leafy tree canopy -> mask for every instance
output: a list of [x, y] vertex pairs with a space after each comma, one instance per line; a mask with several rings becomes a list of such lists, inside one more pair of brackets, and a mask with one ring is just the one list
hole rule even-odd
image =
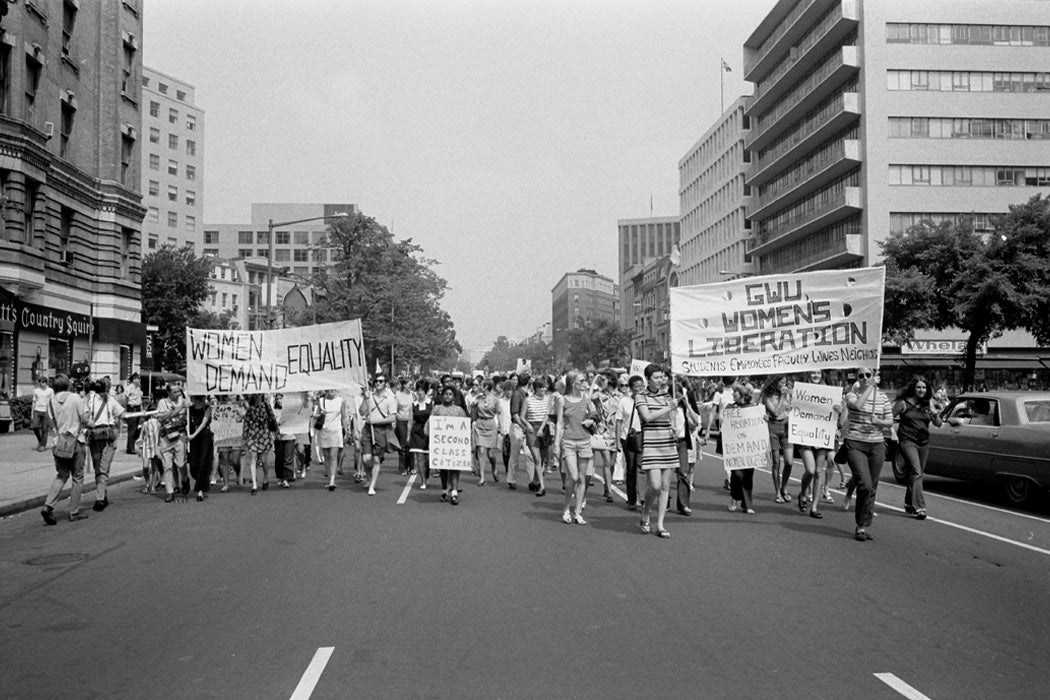
[[165, 245], [144, 258], [142, 269], [142, 314], [144, 322], [158, 327], [156, 352], [160, 354], [163, 366], [169, 370], [182, 371], [185, 367], [185, 330], [191, 320], [196, 318], [200, 306], [211, 293], [211, 287], [209, 282], [210, 264], [206, 259], [197, 257], [189, 246], [177, 248], [171, 245]]
[[568, 333], [569, 360], [571, 365], [577, 368], [586, 368], [588, 365], [598, 367], [604, 362], [608, 362], [616, 366], [628, 364], [627, 360], [630, 356], [629, 348], [632, 335], [629, 331], [623, 330], [616, 322], [606, 319], [599, 319], [585, 323], [584, 327], [571, 329]]

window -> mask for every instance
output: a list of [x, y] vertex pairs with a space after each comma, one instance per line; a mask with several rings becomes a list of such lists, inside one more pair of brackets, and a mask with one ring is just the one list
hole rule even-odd
[[176, 93], [176, 99], [180, 101], [185, 101], [186, 96], [186, 92], [181, 90], [177, 90]]
[[11, 87], [10, 83], [11, 59], [11, 47], [7, 44], [0, 44], [0, 113], [6, 114], [10, 114], [10, 109]]
[[152, 250], [157, 248], [158, 240], [157, 236], [151, 233], [148, 238], [148, 249]]
[[238, 244], [243, 245], [249, 245], [253, 243], [253, 231], [238, 231]]
[[238, 258], [242, 259], [251, 257], [252, 252], [251, 249], [245, 249], [241, 248], [243, 249], [238, 249]]
[[327, 250], [321, 249], [315, 249], [314, 252], [314, 258], [315, 262], [326, 262], [327, 258]]
[[68, 99], [61, 99], [60, 152], [60, 156], [64, 158], [68, 156], [70, 142], [73, 129], [76, 111], [76, 107], [71, 97]]
[[178, 202], [178, 187], [173, 185], [168, 185], [168, 201]]
[[63, 16], [62, 45], [61, 52], [63, 56], [71, 56], [71, 42], [77, 15], [77, 6], [69, 0], [63, 1]]
[[296, 245], [309, 245], [309, 232], [305, 231], [294, 231], [294, 241]]
[[204, 233], [204, 245], [218, 245], [219, 232], [216, 230], [206, 230]]
[[169, 211], [167, 214], [167, 226], [174, 228], [178, 226], [178, 213]]
[[228, 295], [227, 293], [222, 293], [221, 296], [221, 304], [222, 308], [226, 308], [227, 307]]
[[123, 48], [122, 83], [121, 87], [122, 93], [126, 95], [131, 95], [133, 90], [137, 47], [134, 36], [126, 33], [124, 37]]
[[191, 206], [195, 206], [196, 200], [195, 192], [190, 190], [186, 190], [185, 201], [186, 205]]
[[291, 251], [288, 249], [275, 249], [275, 262], [290, 262], [291, 258]]
[[159, 155], [155, 154], [149, 154], [149, 166], [150, 170], [159, 171], [160, 169], [160, 160]]
[[309, 262], [309, 250], [297, 249], [293, 251], [293, 253], [295, 262]]
[[160, 130], [155, 127], [150, 127], [149, 132], [149, 139], [150, 143], [159, 143], [160, 139]]
[[121, 135], [121, 165], [120, 178], [121, 184], [128, 186], [132, 185], [131, 178], [135, 139], [132, 135], [126, 133]]
[[191, 165], [187, 165], [185, 169], [186, 171], [186, 179], [190, 181], [195, 181], [195, 172], [196, 174], [195, 166]]
[[60, 256], [60, 261], [65, 262], [68, 260], [69, 248], [74, 221], [75, 213], [73, 209], [66, 207], [61, 207], [60, 218], [59, 244]]
[[264, 258], [268, 257], [268, 251], [269, 250], [260, 248], [261, 249], [257, 249], [256, 253], [257, 257], [261, 257]]
[[40, 79], [42, 66], [40, 62], [32, 55], [27, 54], [25, 61], [25, 110], [26, 122], [34, 123], [34, 117], [36, 97]]
[[277, 245], [290, 245], [290, 233], [286, 231], [277, 231], [275, 240]]
[[187, 115], [186, 120], [186, 129], [189, 131], [196, 131], [196, 117], [193, 115]]
[[[205, 248], [201, 251], [203, 255], [208, 256], [218, 257], [219, 253], [219, 248]], [[225, 269], [224, 271], [224, 277], [225, 275]]]
[[159, 223], [159, 209], [155, 207], [148, 207], [148, 213], [147, 218], [149, 222], [154, 223]]
[[196, 216], [186, 215], [185, 220], [185, 227], [187, 231], [194, 232], [196, 229]]
[[159, 102], [154, 101], [150, 101], [149, 108], [149, 112], [151, 117], [158, 117], [159, 119], [160, 106]]
[[178, 147], [178, 136], [175, 134], [168, 134], [168, 144], [170, 149], [176, 150]]
[[167, 94], [169, 89], [168, 85], [164, 83], [158, 83], [158, 87], [159, 91], [163, 94]]
[[148, 184], [148, 191], [149, 195], [154, 196], [159, 196], [159, 188], [160, 184], [159, 181], [154, 180], [150, 180]]
[[135, 232], [133, 228], [122, 227], [121, 231], [120, 246], [120, 274], [121, 278], [127, 278], [130, 273], [131, 249], [135, 236]]
[[192, 156], [196, 154], [196, 146], [195, 141], [187, 140], [186, 143], [186, 154]]
[[178, 124], [179, 115], [178, 110], [173, 108], [169, 108], [169, 112], [168, 119], [169, 123], [174, 124]]
[[174, 176], [178, 176], [178, 162], [174, 160], [169, 159], [168, 164], [168, 174]]
[[256, 235], [256, 243], [260, 245], [265, 244], [269, 244], [269, 231], [258, 231]]

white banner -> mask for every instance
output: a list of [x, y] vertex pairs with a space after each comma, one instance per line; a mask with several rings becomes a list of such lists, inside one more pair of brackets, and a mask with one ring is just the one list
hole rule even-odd
[[833, 409], [842, 402], [842, 388], [832, 386], [796, 382], [793, 387], [791, 409], [788, 420], [788, 440], [794, 445], [801, 445], [824, 449], [834, 448], [839, 413]]
[[516, 374], [520, 375], [524, 373], [528, 373], [531, 374], [531, 359], [517, 358], [516, 367]]
[[471, 455], [471, 424], [469, 418], [453, 416], [433, 416], [429, 417], [429, 448], [430, 468], [463, 471], [471, 471], [473, 466]]
[[881, 267], [775, 275], [670, 289], [670, 348], [673, 373], [708, 377], [801, 372], [820, 369], [840, 369], [878, 365], [881, 343], [885, 269]]
[[212, 416], [210, 426], [216, 447], [239, 446], [243, 445], [243, 421], [245, 413], [245, 408], [242, 403], [238, 402], [222, 403], [212, 406]]
[[747, 406], [749, 407], [727, 409], [723, 414], [721, 430], [724, 467], [725, 471], [756, 468], [771, 468], [770, 438], [768, 424], [765, 419], [765, 406]]
[[629, 376], [639, 376], [643, 378], [645, 377], [644, 373], [645, 369], [650, 363], [644, 360], [632, 359], [629, 371]]
[[349, 388], [353, 385], [367, 385], [366, 361], [360, 319], [334, 323], [264, 331], [244, 331], [187, 329], [187, 394], [238, 394], [291, 392]]

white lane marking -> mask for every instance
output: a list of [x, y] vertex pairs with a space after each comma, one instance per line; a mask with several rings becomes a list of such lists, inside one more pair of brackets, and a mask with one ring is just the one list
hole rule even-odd
[[930, 700], [930, 698], [891, 673], [875, 673], [874, 676], [888, 685], [909, 700]]
[[291, 696], [291, 700], [308, 700], [312, 693], [332, 654], [335, 647], [320, 647], [317, 651], [303, 675], [299, 683]]
[[[626, 502], [627, 496], [625, 492], [618, 488], [615, 483], [609, 485], [610, 490]], [[594, 474], [593, 478], [603, 484], [605, 483], [603, 477], [597, 474]]]
[[418, 475], [415, 474], [410, 475], [406, 484], [397, 502], [398, 505], [401, 505], [405, 503], [413, 485]]

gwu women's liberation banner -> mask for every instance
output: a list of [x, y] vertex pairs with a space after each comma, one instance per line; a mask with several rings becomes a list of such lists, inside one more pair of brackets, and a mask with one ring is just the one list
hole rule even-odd
[[750, 277], [734, 281], [670, 289], [670, 353], [673, 373], [697, 376], [720, 376], [789, 373], [821, 369], [836, 369], [878, 364], [881, 347], [885, 270], [879, 267]]
[[238, 394], [290, 392], [349, 388], [353, 385], [367, 385], [366, 361], [360, 319], [333, 323], [264, 331], [243, 331], [187, 329], [187, 394]]

